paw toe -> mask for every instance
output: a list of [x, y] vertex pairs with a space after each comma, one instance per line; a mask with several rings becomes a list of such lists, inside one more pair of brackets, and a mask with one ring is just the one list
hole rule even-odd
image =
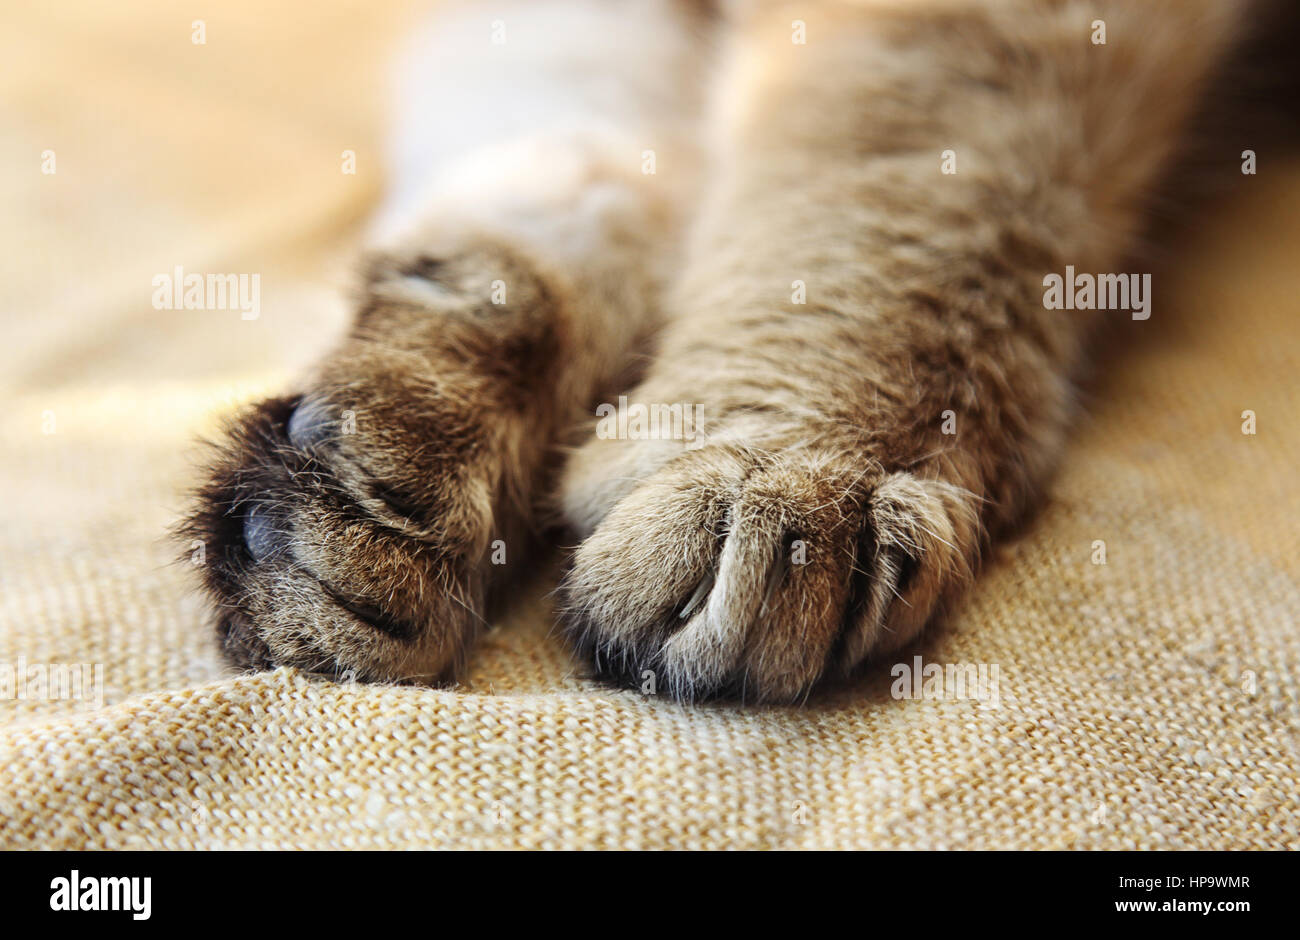
[[849, 670], [873, 650], [906, 641], [924, 624], [943, 591], [963, 572], [976, 536], [975, 515], [965, 490], [900, 473], [883, 474], [864, 461], [839, 454], [780, 454], [746, 462], [743, 452], [686, 454], [625, 497], [577, 550], [563, 586], [569, 635], [596, 663], [598, 675], [643, 686], [647, 673], [672, 697], [686, 701], [725, 695], [764, 701], [798, 701], [828, 672]]
[[243, 534], [243, 542], [254, 561], [261, 562], [279, 555], [285, 549], [286, 541], [272, 520], [269, 510], [259, 506], [254, 506], [244, 515]]
[[304, 450], [310, 450], [324, 444], [332, 438], [337, 427], [337, 420], [324, 402], [314, 398], [304, 398], [294, 409], [287, 423], [287, 438], [294, 447]]

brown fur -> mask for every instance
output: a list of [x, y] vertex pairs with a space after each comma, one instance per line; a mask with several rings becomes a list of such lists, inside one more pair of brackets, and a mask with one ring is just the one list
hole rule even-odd
[[[355, 329], [292, 397], [263, 404], [242, 420], [217, 458], [190, 533], [222, 547], [206, 572], [230, 652], [250, 666], [284, 663], [379, 680], [450, 676], [462, 663], [491, 593], [555, 505], [580, 539], [562, 587], [566, 632], [601, 671], [687, 699], [724, 693], [784, 702], [910, 639], [968, 584], [986, 539], [1012, 524], [1043, 490], [1073, 411], [1072, 384], [1095, 316], [1044, 309], [1042, 279], [1048, 272], [1116, 270], [1142, 222], [1143, 196], [1168, 158], [1199, 88], [1233, 38], [1239, 5], [1208, 0], [1129, 3], [805, 2], [733, 4], [724, 20], [701, 26], [696, 10], [666, 4], [658, 27], [675, 38], [640, 37], [666, 74], [709, 69], [708, 95], [683, 90], [628, 119], [625, 137], [556, 141], [580, 168], [561, 184], [538, 168], [535, 203], [507, 203], [489, 226], [431, 207], [425, 224], [370, 262]], [[699, 403], [707, 420], [698, 440], [598, 440], [590, 409], [621, 391], [634, 403]], [[638, 174], [635, 158], [648, 138], [675, 157], [671, 179]], [[330, 429], [305, 444], [288, 439], [290, 415], [308, 402]], [[488, 562], [495, 538], [513, 554], [504, 568]], [[1107, 21], [1107, 45], [1089, 42], [1091, 20]], [[355, 435], [333, 433], [343, 411], [355, 413]], [[791, 43], [791, 21], [807, 22], [808, 45]], [[957, 152], [957, 174], [939, 173], [943, 150]], [[793, 281], [806, 283], [806, 304], [791, 303]], [[508, 303], [490, 302], [494, 282], [505, 283]], [[941, 433], [944, 411], [955, 413], [956, 435]], [[617, 56], [598, 66], [619, 75]]]

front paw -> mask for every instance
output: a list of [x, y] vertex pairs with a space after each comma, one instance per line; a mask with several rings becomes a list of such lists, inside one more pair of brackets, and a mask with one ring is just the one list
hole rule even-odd
[[716, 443], [684, 452], [622, 498], [577, 550], [563, 585], [566, 630], [576, 647], [592, 661], [600, 675], [643, 688], [648, 680], [680, 701], [720, 696], [774, 702], [799, 700], [826, 674], [847, 672], [869, 655], [895, 648], [915, 636], [943, 600], [968, 577], [978, 535], [973, 497], [964, 489], [904, 472], [883, 472], [858, 454], [824, 449], [758, 450]]
[[264, 400], [236, 423], [217, 455], [184, 534], [206, 546], [202, 575], [217, 612], [218, 631], [225, 651], [238, 665], [260, 669], [284, 664], [343, 678], [427, 681], [445, 678], [459, 667], [479, 622], [483, 588], [479, 570], [491, 523], [491, 510], [476, 496], [472, 480], [449, 479], [419, 488], [395, 471], [400, 461], [392, 431], [365, 430], [366, 422], [376, 417], [357, 404], [310, 393], [305, 396]]
[[[204, 583], [216, 607], [222, 644], [236, 663], [255, 668], [283, 665], [365, 680], [437, 681], [457, 672], [483, 619], [498, 538], [521, 551], [530, 531], [529, 512], [552, 423], [544, 390], [553, 385], [555, 300], [528, 264], [505, 250], [486, 245], [442, 257], [384, 255], [371, 260], [357, 321], [342, 345], [317, 368], [299, 395], [265, 401], [236, 422], [217, 451], [184, 535], [205, 545]], [[494, 288], [508, 284], [508, 303]]]

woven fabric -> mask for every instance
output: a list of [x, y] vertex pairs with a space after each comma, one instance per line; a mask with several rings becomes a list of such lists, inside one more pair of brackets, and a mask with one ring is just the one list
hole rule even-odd
[[[948, 624], [898, 660], [997, 666], [997, 700], [895, 698], [890, 663], [799, 708], [688, 707], [590, 684], [552, 634], [546, 572], [482, 644], [461, 686], [441, 690], [334, 684], [287, 671], [235, 677], [222, 665], [188, 571], [166, 538], [200, 455], [192, 443], [233, 404], [277, 387], [335, 336], [347, 313], [339, 293], [350, 237], [379, 189], [379, 62], [401, 13], [335, 0], [300, 16], [239, 0], [208, 16], [205, 44], [193, 43], [192, 16], [156, 1], [15, 6], [0, 37], [0, 91], [9, 131], [0, 142], [5, 338], [1, 348], [0, 666], [100, 665], [102, 704], [16, 693], [0, 700], [0, 848], [161, 847], [1300, 848], [1300, 740], [1296, 670], [1300, 657], [1300, 420], [1300, 281], [1293, 261], [1300, 227], [1300, 168], [1260, 155], [1260, 171], [1156, 272], [1151, 320], [1117, 322], [1050, 500], [1023, 532], [991, 553], [982, 579]], [[150, 279], [179, 265], [190, 271], [260, 273], [262, 312], [155, 310]], [[355, 151], [357, 174], [341, 172], [343, 150]], [[1243, 434], [1243, 411], [1255, 413], [1256, 434]], [[57, 172], [42, 173], [44, 151], [54, 151]]]

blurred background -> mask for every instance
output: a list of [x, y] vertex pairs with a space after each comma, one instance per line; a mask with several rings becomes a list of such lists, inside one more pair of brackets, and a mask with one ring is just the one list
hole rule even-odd
[[[1, 206], [0, 294], [5, 340], [0, 346], [3, 450], [0, 660], [107, 662], [110, 702], [122, 694], [215, 676], [208, 635], [164, 531], [174, 522], [198, 452], [193, 443], [238, 403], [273, 390], [328, 345], [347, 320], [344, 299], [360, 225], [381, 192], [387, 52], [411, 22], [411, 4], [341, 0], [279, 4], [233, 0], [190, 7], [161, 0], [5, 3], [0, 19]], [[258, 273], [262, 300], [257, 320], [244, 320], [239, 310], [154, 309], [152, 279], [181, 265], [186, 273]], [[146, 669], [119, 661], [143, 634], [163, 658]], [[61, 705], [36, 702], [0, 706], [42, 712]]]

